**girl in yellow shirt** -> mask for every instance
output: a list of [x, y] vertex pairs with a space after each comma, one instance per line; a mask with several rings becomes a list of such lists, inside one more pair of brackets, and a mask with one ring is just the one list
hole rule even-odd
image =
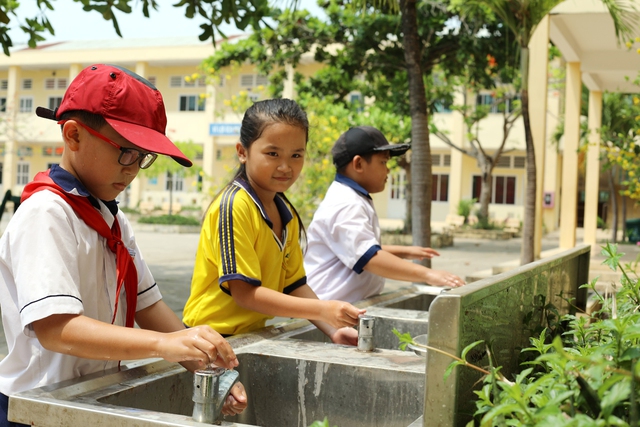
[[357, 331], [351, 327], [365, 311], [343, 301], [321, 301], [307, 284], [300, 241], [304, 228], [297, 212], [283, 193], [294, 184], [302, 169], [308, 135], [308, 121], [305, 113], [294, 101], [286, 99], [271, 99], [256, 103], [247, 110], [242, 121], [240, 139], [236, 146], [240, 166], [234, 178], [214, 200], [205, 216], [198, 246], [190, 296], [184, 308], [184, 323], [189, 326], [206, 324], [225, 336], [248, 332], [264, 327], [267, 319], [277, 316], [309, 319], [335, 343], [357, 345]]

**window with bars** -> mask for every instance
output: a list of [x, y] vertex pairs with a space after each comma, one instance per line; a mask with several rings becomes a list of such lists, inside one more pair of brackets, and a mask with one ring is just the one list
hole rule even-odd
[[[491, 203], [496, 204], [508, 204], [512, 205], [515, 204], [516, 188], [516, 176], [493, 176], [492, 185], [492, 190]], [[480, 175], [473, 175], [473, 186], [472, 197], [479, 200], [480, 196], [482, 181]]]
[[172, 186], [174, 191], [179, 192], [183, 191], [184, 187], [184, 177], [179, 173], [175, 173], [167, 172], [165, 178], [165, 190], [170, 191]]
[[49, 97], [48, 102], [49, 108], [50, 110], [54, 110], [59, 107], [62, 101], [62, 96], [58, 96], [56, 97]]
[[49, 90], [60, 89], [66, 89], [67, 85], [67, 79], [65, 78], [48, 78], [44, 80], [45, 89]]
[[449, 174], [432, 174], [432, 201], [441, 201], [445, 202], [448, 201], [448, 182]]
[[525, 168], [526, 164], [526, 157], [524, 156], [514, 156], [513, 159], [513, 168], [517, 168], [521, 169]]
[[[199, 79], [193, 80], [190, 75], [183, 75], [179, 76], [170, 76], [170, 87], [206, 87], [206, 81], [204, 77], [200, 77]], [[155, 81], [151, 83], [155, 85]]]
[[490, 113], [501, 113], [505, 111], [505, 107], [508, 113], [512, 112], [515, 108], [516, 104], [515, 100], [516, 101], [520, 99], [519, 94], [512, 98], [507, 99], [500, 103], [494, 103], [495, 101], [494, 97], [490, 94], [478, 94], [476, 100], [476, 105], [484, 105], [491, 106]]
[[18, 162], [17, 165], [17, 175], [16, 184], [19, 185], [25, 185], [30, 181], [29, 164], [28, 162]]
[[7, 98], [5, 97], [0, 97], [0, 113], [2, 113], [6, 112], [7, 100]]
[[269, 84], [268, 76], [264, 76], [256, 74], [244, 74], [240, 76], [240, 86], [244, 88], [250, 88], [258, 86], [265, 86]]
[[152, 85], [156, 86], [156, 78], [157, 80], [156, 76], [151, 76], [147, 77], [147, 79]]
[[511, 166], [511, 157], [509, 156], [501, 156], [498, 160], [495, 166], [497, 167], [506, 168], [510, 168]]
[[394, 200], [406, 200], [406, 174], [403, 170], [401, 172], [390, 174], [390, 198]]
[[441, 155], [439, 154], [432, 154], [432, 166], [440, 166], [441, 164]]
[[8, 90], [8, 81], [7, 79], [4, 79], [0, 80], [0, 90]]
[[205, 111], [205, 104], [203, 99], [202, 101], [198, 95], [186, 95], [180, 96], [179, 103], [179, 111]]
[[42, 149], [42, 156], [47, 157], [61, 156], [63, 152], [63, 146], [43, 146]]
[[33, 83], [32, 79], [23, 79], [22, 82], [22, 89], [27, 90], [33, 89], [32, 88], [32, 83]]
[[33, 98], [29, 97], [21, 97], [19, 101], [19, 112], [24, 113], [28, 113], [32, 112], [33, 106]]

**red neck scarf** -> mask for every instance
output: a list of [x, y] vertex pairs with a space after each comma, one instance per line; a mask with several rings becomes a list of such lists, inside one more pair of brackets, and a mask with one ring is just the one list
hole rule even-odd
[[106, 239], [109, 249], [116, 254], [116, 261], [117, 283], [115, 304], [112, 324], [115, 320], [120, 294], [124, 283], [127, 304], [126, 327], [134, 327], [137, 298], [137, 271], [133, 260], [128, 250], [121, 240], [121, 231], [117, 218], [114, 218], [114, 225], [110, 229], [101, 214], [91, 203], [88, 197], [72, 195], [66, 192], [49, 177], [49, 171], [37, 173], [33, 181], [25, 186], [21, 196], [21, 203], [37, 192], [44, 190], [48, 190], [58, 195], [66, 201], [84, 222]]

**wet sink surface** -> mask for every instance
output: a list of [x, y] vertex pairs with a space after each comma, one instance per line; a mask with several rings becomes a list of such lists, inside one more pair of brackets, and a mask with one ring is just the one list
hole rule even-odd
[[[424, 406], [425, 368], [424, 360], [410, 353], [393, 350], [378, 350], [372, 353], [360, 353], [353, 347], [314, 342], [264, 340], [236, 349], [240, 365], [237, 369], [250, 399], [248, 408], [239, 416], [225, 418], [223, 426], [306, 427], [315, 421], [328, 417], [331, 424], [343, 427], [406, 427], [422, 415]], [[94, 425], [143, 426], [185, 426], [206, 425], [191, 420], [193, 406], [192, 397], [193, 375], [180, 366], [160, 360], [155, 360], [131, 369], [100, 376], [90, 376], [82, 381], [75, 380], [56, 386], [25, 392], [13, 402], [19, 412], [28, 413], [31, 418], [18, 420], [42, 426], [52, 425], [79, 426]]]
[[[311, 342], [292, 342], [285, 347], [281, 343], [265, 341], [245, 349], [246, 353], [238, 353], [240, 381], [244, 384], [250, 399], [249, 407], [239, 416], [225, 417], [225, 421], [268, 427], [306, 426], [327, 416], [331, 424], [342, 427], [357, 426], [406, 427], [422, 414], [424, 387], [424, 360], [407, 353], [398, 351], [380, 351], [364, 354], [351, 347]], [[185, 371], [98, 399], [101, 403], [177, 414], [190, 415], [193, 407], [191, 400], [193, 375]]]

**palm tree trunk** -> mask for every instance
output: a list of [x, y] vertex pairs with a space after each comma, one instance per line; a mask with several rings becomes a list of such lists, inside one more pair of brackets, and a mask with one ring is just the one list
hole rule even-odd
[[529, 50], [526, 46], [521, 48], [521, 67], [522, 83], [521, 98], [523, 119], [525, 130], [526, 152], [526, 185], [524, 215], [522, 235], [521, 260], [521, 266], [534, 261], [535, 214], [536, 192], [536, 172], [535, 149], [531, 129], [529, 110], [528, 89]]
[[[416, 0], [400, 0], [400, 6], [402, 31], [404, 35], [404, 52], [409, 84], [409, 97], [412, 126], [411, 133], [412, 143], [411, 162], [411, 216], [413, 244], [420, 246], [430, 246], [431, 234], [430, 224], [431, 212], [431, 180], [432, 174], [429, 138], [426, 94], [421, 67], [421, 47], [418, 35], [417, 20]], [[430, 268], [430, 259], [426, 259], [420, 263]]]

